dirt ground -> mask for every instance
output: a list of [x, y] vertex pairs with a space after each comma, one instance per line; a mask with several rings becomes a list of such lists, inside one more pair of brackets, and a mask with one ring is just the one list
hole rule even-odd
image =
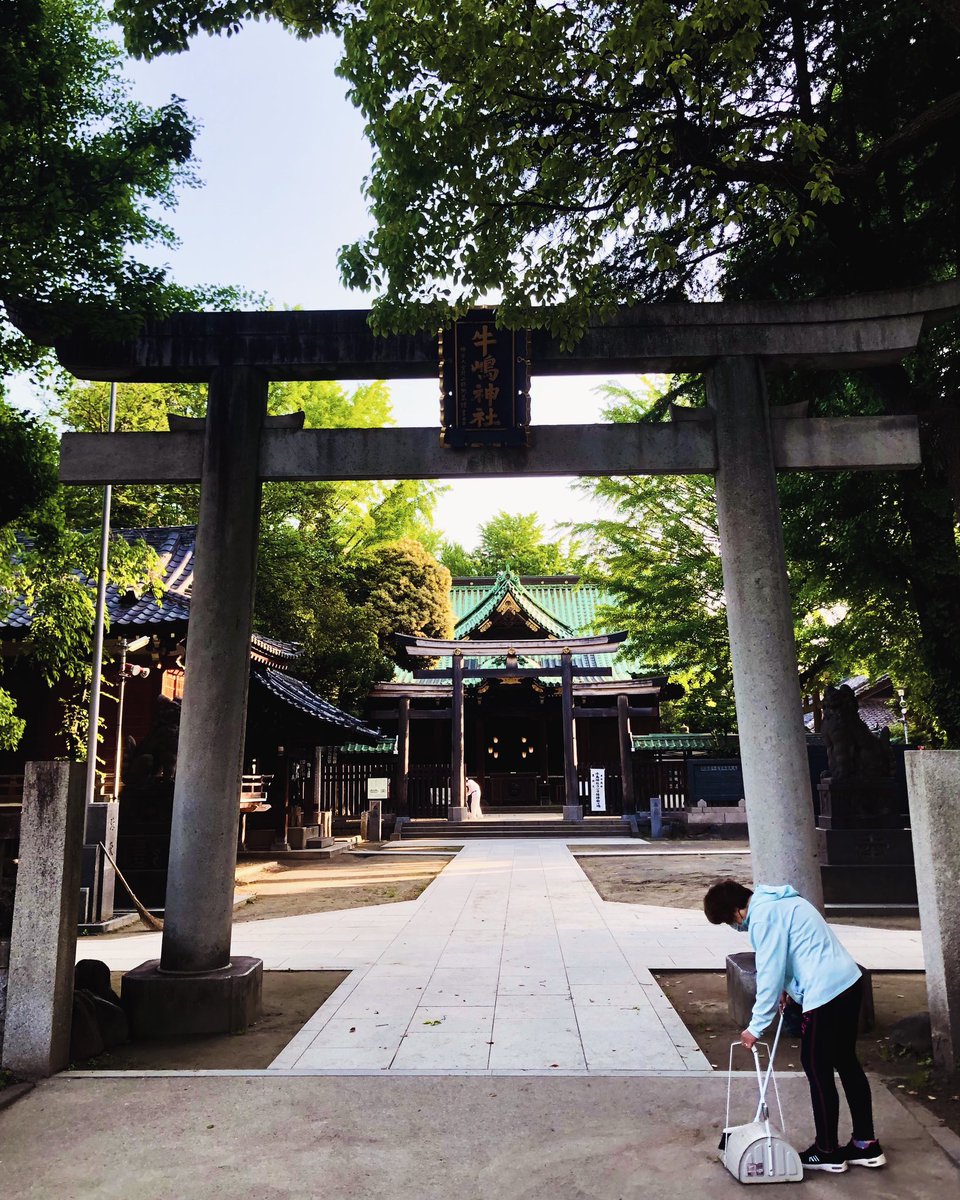
[[[91, 1069], [131, 1071], [158, 1070], [265, 1069], [350, 972], [343, 971], [289, 972], [265, 971], [263, 975], [263, 1011], [261, 1019], [243, 1035], [200, 1036], [147, 1040], [119, 1046], [86, 1062], [72, 1065], [71, 1070]], [[112, 974], [112, 987], [119, 994], [121, 973]]]
[[[642, 853], [608, 857], [579, 857], [577, 861], [604, 900], [693, 909], [701, 909], [704, 892], [716, 881], [730, 877], [745, 881], [749, 887], [751, 876], [751, 862], [747, 840], [710, 842], [673, 840], [658, 847], [645, 846]], [[890, 928], [919, 929], [919, 919], [914, 916], [872, 917], [843, 917], [839, 919], [845, 924]], [[574, 854], [588, 847], [571, 847]]]
[[[875, 1028], [858, 1039], [858, 1055], [866, 1070], [880, 1076], [891, 1089], [901, 1091], [934, 1113], [955, 1132], [960, 1133], [960, 1078], [936, 1078], [929, 1061], [894, 1046], [890, 1040], [890, 1030], [903, 1016], [926, 1010], [926, 992], [923, 972], [910, 973], [873, 973], [872, 979], [876, 1021]], [[740, 1031], [728, 1015], [725, 974], [721, 972], [672, 972], [656, 973], [657, 980], [702, 1050], [716, 1069], [727, 1071], [730, 1043], [737, 1040]], [[784, 1069], [801, 1069], [799, 1040], [783, 1036], [777, 1054], [777, 1064]], [[734, 1069], [752, 1069], [752, 1060], [745, 1052], [734, 1050]]]
[[[649, 855], [577, 859], [602, 897], [612, 901], [699, 909], [706, 889], [720, 878], [731, 877], [750, 881], [751, 867], [747, 842], [671, 842]], [[935, 1113], [947, 1125], [960, 1134], [960, 1078], [936, 1078], [929, 1061], [897, 1048], [889, 1040], [890, 1029], [903, 1017], [927, 1010], [924, 973], [873, 973], [874, 1001], [877, 1021], [875, 1030], [862, 1036], [857, 1047], [864, 1066]], [[657, 979], [713, 1066], [726, 1071], [730, 1044], [740, 1033], [728, 1016], [725, 975], [721, 972], [662, 972]], [[918, 917], [844, 917], [836, 918], [844, 923], [884, 928], [919, 928]], [[799, 1041], [782, 1041], [777, 1061], [800, 1070]], [[697, 851], [678, 855], [677, 850]], [[721, 851], [707, 855], [703, 850]]]
[[449, 857], [428, 858], [424, 857], [396, 858], [384, 856], [363, 857], [352, 854], [302, 865], [286, 862], [264, 864], [265, 869], [252, 878], [245, 878], [238, 890], [256, 898], [236, 912], [235, 923], [374, 905], [415, 899], [450, 861]]
[[[249, 902], [235, 910], [234, 923], [277, 918], [411, 900], [418, 896], [449, 862], [450, 858], [365, 856], [347, 853], [333, 858], [299, 863], [266, 861], [259, 868], [255, 862], [241, 862], [238, 867], [237, 892], [249, 897]], [[144, 932], [146, 928], [140, 921], [113, 933], [96, 937], [118, 938]]]

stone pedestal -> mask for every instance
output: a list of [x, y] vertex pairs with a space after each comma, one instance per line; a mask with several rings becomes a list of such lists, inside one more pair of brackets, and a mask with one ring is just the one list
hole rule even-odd
[[821, 868], [825, 903], [832, 904], [912, 905], [917, 903], [917, 889], [910, 830], [901, 829], [834, 829], [822, 830], [826, 861]]
[[448, 821], [455, 824], [464, 822], [469, 819], [469, 809], [465, 806], [460, 806], [450, 805], [448, 808]]
[[824, 776], [818, 786], [820, 812], [817, 826], [827, 830], [881, 829], [902, 827], [901, 809], [903, 804], [902, 784], [891, 778], [836, 781]]
[[[756, 997], [756, 969], [755, 954], [751, 951], [729, 954], [726, 959], [726, 972], [728, 1003], [728, 1013], [740, 1030], [745, 1029], [749, 1024]], [[869, 1033], [875, 1026], [875, 1015], [871, 973], [861, 967], [864, 984], [859, 1026], [859, 1033]], [[771, 1042], [776, 1026], [776, 1017], [768, 1032]]]
[[583, 806], [579, 804], [564, 804], [562, 818], [566, 822], [584, 822]]
[[906, 768], [922, 939], [934, 1060], [938, 1067], [952, 1071], [960, 1069], [960, 879], [960, 751], [917, 750], [906, 755]]
[[69, 1057], [85, 795], [85, 769], [82, 764], [54, 763], [27, 763], [25, 771], [18, 874], [11, 941], [6, 1017], [1, 1065], [28, 1078], [46, 1077], [66, 1067]]
[[244, 1033], [259, 1017], [262, 1010], [262, 960], [237, 956], [226, 968], [217, 971], [179, 975], [162, 971], [158, 960], [151, 960], [125, 974], [122, 980], [121, 997], [133, 1038]]

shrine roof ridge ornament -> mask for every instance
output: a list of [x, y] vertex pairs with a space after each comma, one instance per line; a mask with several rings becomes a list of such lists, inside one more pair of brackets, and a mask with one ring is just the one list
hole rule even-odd
[[[543, 330], [533, 330], [532, 371], [536, 376], [706, 370], [718, 357], [749, 355], [761, 358], [768, 368], [866, 366], [898, 360], [914, 348], [922, 330], [960, 311], [960, 281], [949, 281], [893, 291], [785, 302], [727, 302], [647, 304], [620, 308], [591, 322], [574, 348], [563, 351], [558, 340]], [[434, 379], [437, 371], [436, 329], [410, 334], [375, 335], [369, 325], [367, 310], [186, 313], [147, 323], [139, 337], [114, 343], [99, 341], [82, 332], [55, 341], [59, 362], [78, 378], [138, 382], [205, 382], [218, 367], [256, 367], [275, 380], [402, 378]]]

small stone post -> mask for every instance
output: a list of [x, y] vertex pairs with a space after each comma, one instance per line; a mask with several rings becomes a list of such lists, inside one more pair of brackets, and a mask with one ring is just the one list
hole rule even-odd
[[915, 750], [906, 754], [905, 759], [912, 835], [934, 1061], [937, 1066], [950, 1072], [960, 1069], [960, 879], [960, 751]]
[[25, 770], [19, 865], [11, 941], [6, 1020], [1, 1064], [14, 1073], [33, 1078], [46, 1077], [68, 1066], [69, 1059], [85, 801], [85, 768], [81, 763], [27, 763]]
[[760, 360], [749, 357], [721, 358], [706, 376], [708, 402], [714, 414], [717, 457], [716, 492], [723, 573], [748, 826], [756, 883], [792, 885], [822, 912], [823, 898], [800, 695], [797, 660], [765, 382]]

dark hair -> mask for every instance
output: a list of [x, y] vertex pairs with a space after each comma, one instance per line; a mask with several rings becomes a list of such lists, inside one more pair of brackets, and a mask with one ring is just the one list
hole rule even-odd
[[732, 878], [728, 878], [712, 885], [704, 896], [703, 905], [705, 914], [709, 922], [715, 925], [732, 922], [736, 911], [747, 907], [753, 892]]

